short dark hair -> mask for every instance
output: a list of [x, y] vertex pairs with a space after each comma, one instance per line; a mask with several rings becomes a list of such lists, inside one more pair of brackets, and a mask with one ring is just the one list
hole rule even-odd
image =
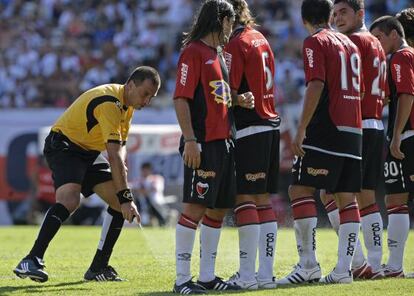
[[217, 32], [222, 32], [223, 28], [223, 20], [225, 16], [231, 18], [235, 17], [235, 13], [231, 4], [225, 0], [206, 0], [202, 5], [197, 15], [189, 33], [184, 33], [183, 47], [187, 45], [192, 41], [199, 40], [204, 37], [210, 33]]
[[347, 4], [356, 12], [362, 9], [364, 9], [364, 0], [335, 0], [334, 3], [335, 4], [341, 3], [345, 3]]
[[136, 86], [140, 85], [144, 80], [150, 79], [154, 85], [160, 86], [161, 82], [160, 76], [157, 70], [154, 68], [147, 66], [142, 66], [135, 68], [135, 69], [131, 74], [128, 79], [126, 83], [130, 82], [132, 80]]
[[388, 35], [394, 30], [397, 32], [400, 37], [405, 38], [404, 30], [403, 27], [396, 17], [387, 15], [389, 16], [383, 16], [379, 18], [378, 18], [371, 24], [370, 29], [371, 32], [376, 28]]
[[149, 162], [143, 162], [141, 165], [141, 169], [148, 169], [152, 170], [152, 164]]
[[302, 3], [301, 12], [303, 20], [313, 25], [325, 24], [329, 23], [330, 16], [332, 11], [333, 5], [331, 0], [304, 0]]
[[235, 22], [244, 26], [254, 26], [256, 25], [255, 20], [252, 16], [251, 12], [247, 3], [246, 0], [226, 0], [229, 2], [233, 5], [233, 8], [235, 12]]
[[414, 39], [414, 7], [410, 7], [403, 10], [396, 15], [396, 17], [401, 24], [404, 30], [405, 36], [408, 39]]

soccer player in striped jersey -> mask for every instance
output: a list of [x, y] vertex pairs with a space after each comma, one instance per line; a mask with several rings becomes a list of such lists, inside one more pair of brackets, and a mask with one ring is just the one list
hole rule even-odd
[[[386, 94], [386, 56], [379, 41], [367, 30], [364, 24], [364, 0], [334, 0], [333, 20], [338, 31], [348, 36], [360, 50], [362, 61], [362, 73], [365, 90], [361, 106], [362, 110], [363, 137], [362, 154], [362, 187], [361, 192], [357, 194], [357, 198], [360, 211], [362, 231], [367, 252], [367, 259], [365, 259], [360, 243], [358, 243], [352, 264], [354, 278], [377, 278], [383, 276], [381, 264], [382, 254], [382, 243], [383, 221], [375, 197], [375, 190], [380, 179], [383, 166], [382, 156], [384, 137], [384, 127], [382, 121], [382, 111]], [[329, 194], [321, 194], [321, 198], [328, 212], [329, 219], [334, 229], [338, 232], [339, 220], [339, 214], [333, 196]]]

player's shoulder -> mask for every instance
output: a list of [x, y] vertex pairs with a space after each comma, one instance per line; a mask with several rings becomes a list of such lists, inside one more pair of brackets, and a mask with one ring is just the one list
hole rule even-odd
[[393, 63], [410, 63], [413, 67], [414, 65], [414, 48], [407, 46], [405, 47], [403, 47], [398, 50], [393, 54], [392, 55], [390, 61]]
[[239, 46], [248, 47], [258, 47], [264, 45], [268, 45], [268, 41], [267, 40], [261, 32], [252, 27], [240, 27], [235, 29], [229, 42], [229, 44], [238, 44]]
[[349, 37], [358, 47], [363, 46], [367, 48], [375, 48], [382, 49], [382, 47], [378, 39], [374, 36], [368, 31], [364, 30], [365, 31], [359, 31], [351, 34]]
[[200, 41], [192, 41], [182, 48], [181, 53], [181, 55], [187, 56], [185, 55], [196, 56], [206, 51], [207, 47], [205, 44]]

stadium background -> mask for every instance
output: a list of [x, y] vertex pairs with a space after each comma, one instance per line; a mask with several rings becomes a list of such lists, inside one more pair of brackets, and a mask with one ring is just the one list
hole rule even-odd
[[[110, 82], [123, 83], [132, 69], [139, 65], [151, 65], [159, 70], [163, 83], [159, 95], [148, 109], [137, 112], [133, 121], [138, 127], [130, 147], [132, 157], [129, 161], [131, 179], [137, 177], [141, 161], [149, 160], [154, 164], [155, 170], [166, 178], [168, 194], [180, 195], [181, 171], [180, 159], [175, 150], [177, 134], [173, 127], [170, 133], [163, 127], [149, 127], [144, 131], [139, 129], [140, 125], [177, 124], [172, 104], [172, 94], [175, 84], [176, 66], [180, 48], [181, 32], [188, 30], [200, 1], [190, 0], [141, 0], [137, 1], [53, 0], [26, 1], [18, 0], [0, 0], [0, 136], [0, 215], [3, 219], [0, 223], [27, 223], [32, 202], [35, 198], [36, 175], [42, 140], [41, 128], [50, 125], [81, 92], [93, 86]], [[275, 199], [275, 207], [281, 216], [284, 223], [289, 224], [288, 215], [289, 210], [286, 193], [292, 154], [289, 148], [290, 139], [300, 112], [304, 86], [301, 51], [302, 41], [306, 34], [301, 24], [300, 11], [301, 0], [250, 0], [250, 6], [262, 31], [270, 42], [276, 56], [276, 107], [282, 118], [281, 192]], [[406, 7], [414, 5], [414, 1], [404, 0], [366, 0], [366, 21], [368, 25], [379, 16], [395, 13]], [[381, 189], [378, 196], [382, 202]]]

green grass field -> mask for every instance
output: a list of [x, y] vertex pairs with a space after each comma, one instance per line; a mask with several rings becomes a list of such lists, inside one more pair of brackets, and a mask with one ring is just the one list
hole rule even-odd
[[[12, 270], [29, 249], [36, 236], [38, 227], [8, 227], [0, 228], [0, 295], [20, 295], [24, 294], [41, 295], [169, 295], [172, 288], [175, 273], [174, 264], [174, 229], [154, 229], [148, 228], [141, 231], [136, 227], [129, 227], [124, 230], [114, 251], [111, 264], [116, 267], [121, 276], [127, 278], [128, 282], [83, 282], [83, 275], [90, 263], [95, 251], [100, 233], [100, 227], [76, 227], [64, 226], [51, 244], [45, 258], [49, 279], [46, 284], [38, 284], [28, 279], [22, 280], [14, 276]], [[414, 295], [414, 279], [388, 279], [373, 281], [356, 281], [351, 285], [329, 285], [325, 286], [317, 284], [278, 288], [274, 290], [232, 293], [234, 295], [351, 295]], [[238, 248], [237, 231], [233, 229], [225, 229], [222, 234], [217, 260], [217, 275], [227, 278], [238, 269]], [[278, 278], [288, 274], [297, 260], [297, 256], [293, 230], [283, 229], [278, 234], [275, 270]], [[324, 275], [333, 268], [336, 261], [337, 239], [335, 233], [328, 229], [319, 229], [317, 233], [317, 253]], [[414, 271], [414, 232], [411, 231], [406, 249], [405, 264], [405, 271]], [[199, 244], [196, 244], [193, 265], [193, 274], [197, 274]], [[221, 293], [209, 293], [215, 295]]]

